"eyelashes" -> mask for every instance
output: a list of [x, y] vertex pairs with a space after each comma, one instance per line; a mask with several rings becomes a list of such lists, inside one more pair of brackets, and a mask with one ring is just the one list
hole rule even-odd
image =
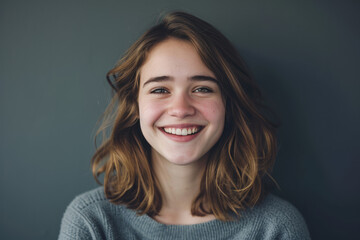
[[193, 92], [207, 93], [211, 93], [214, 92], [211, 88], [205, 87], [198, 87], [200, 88], [196, 88]]
[[169, 91], [167, 89], [163, 88], [157, 88], [150, 91], [151, 94], [162, 94], [169, 93]]
[[[149, 92], [152, 94], [167, 94], [171, 92], [168, 89], [161, 87], [153, 89]], [[198, 87], [196, 88], [191, 92], [196, 93], [212, 93], [214, 92], [211, 88], [207, 87]]]

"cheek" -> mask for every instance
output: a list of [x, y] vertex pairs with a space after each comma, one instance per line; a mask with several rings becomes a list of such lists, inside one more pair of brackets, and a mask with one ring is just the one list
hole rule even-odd
[[212, 101], [207, 103], [202, 106], [202, 113], [206, 118], [214, 123], [216, 123], [222, 125], [224, 124], [225, 114], [225, 107], [222, 101]]
[[162, 105], [158, 103], [150, 102], [145, 100], [143, 101], [139, 101], [139, 114], [140, 124], [149, 125], [153, 125], [160, 116], [162, 111]]

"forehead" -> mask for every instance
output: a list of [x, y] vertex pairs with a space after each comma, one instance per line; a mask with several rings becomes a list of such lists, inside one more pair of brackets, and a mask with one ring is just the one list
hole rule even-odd
[[215, 77], [211, 70], [208, 69], [201, 59], [199, 55], [194, 47], [191, 43], [187, 41], [174, 38], [169, 38], [159, 43], [152, 48], [149, 53], [144, 63], [140, 69], [140, 81], [142, 82], [146, 79], [161, 76], [173, 76], [175, 79], [184, 77], [188, 78], [194, 75], [208, 75], [214, 78]]

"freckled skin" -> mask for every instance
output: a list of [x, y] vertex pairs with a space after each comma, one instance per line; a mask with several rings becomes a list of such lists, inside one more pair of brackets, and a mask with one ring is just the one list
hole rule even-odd
[[[191, 77], [200, 75], [215, 78], [214, 74], [204, 65], [193, 46], [188, 42], [172, 38], [170, 38], [156, 45], [150, 52], [146, 61], [142, 67], [140, 73], [140, 86], [138, 102], [139, 104], [139, 113], [141, 130], [145, 138], [152, 147], [152, 152], [153, 160], [161, 160], [178, 165], [186, 165], [196, 162], [203, 157], [218, 140], [223, 132], [225, 115], [225, 106], [219, 86], [214, 81], [192, 81]], [[203, 129], [191, 141], [179, 142], [170, 138], [158, 128], [178, 124], [203, 125]], [[147, 83], [150, 78], [168, 76], [167, 80]]]

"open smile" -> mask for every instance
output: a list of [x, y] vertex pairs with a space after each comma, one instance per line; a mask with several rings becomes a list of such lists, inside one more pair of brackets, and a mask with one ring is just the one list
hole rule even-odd
[[198, 133], [201, 129], [202, 128], [197, 126], [195, 127], [177, 128], [171, 127], [167, 127], [163, 128], [164, 131], [169, 134], [184, 136], [191, 135]]
[[170, 126], [160, 127], [159, 129], [167, 136], [176, 141], [185, 142], [189, 141], [195, 138], [201, 131], [204, 127], [205, 126], [195, 125], [189, 125], [187, 126]]

